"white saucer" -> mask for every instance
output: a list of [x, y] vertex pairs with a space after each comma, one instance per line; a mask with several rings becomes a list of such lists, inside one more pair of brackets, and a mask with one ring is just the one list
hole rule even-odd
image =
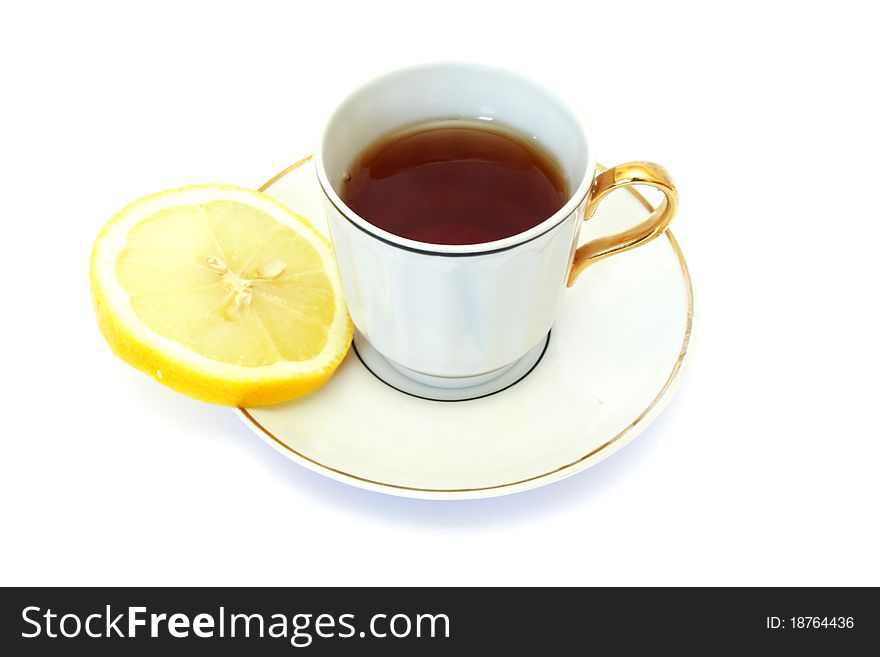
[[[457, 403], [424, 399], [401, 392], [372, 374], [352, 349], [328, 384], [308, 397], [273, 406], [237, 410], [244, 422], [278, 451], [313, 471], [358, 487], [406, 497], [452, 499], [499, 496], [545, 485], [586, 469], [619, 449], [651, 423], [671, 397], [688, 353], [693, 320], [693, 295], [685, 260], [671, 232], [647, 245], [592, 265], [567, 292], [544, 355], [528, 374], [498, 393]], [[261, 189], [289, 206], [326, 234], [321, 194], [310, 158], [304, 159], [273, 178]], [[636, 193], [616, 192], [602, 203], [595, 218], [583, 225], [582, 242], [632, 225], [649, 212], [650, 205]]]

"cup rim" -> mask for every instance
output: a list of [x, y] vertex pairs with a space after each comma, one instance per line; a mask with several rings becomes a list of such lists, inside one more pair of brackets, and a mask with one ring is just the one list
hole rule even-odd
[[[369, 79], [344, 96], [327, 119], [321, 132], [321, 140], [315, 153], [315, 167], [319, 183], [326, 198], [351, 224], [378, 240], [402, 249], [428, 255], [451, 256], [472, 256], [508, 250], [538, 238], [557, 227], [576, 211], [586, 197], [595, 175], [596, 160], [589, 128], [582, 116], [559, 94], [542, 83], [510, 69], [467, 61], [443, 60], [397, 68]], [[359, 215], [346, 205], [331, 184], [324, 165], [323, 148], [330, 127], [343, 105], [368, 87], [400, 74], [445, 66], [453, 66], [482, 69], [506, 74], [533, 85], [561, 106], [574, 118], [587, 146], [587, 162], [583, 177], [564, 205], [551, 216], [527, 230], [505, 238], [488, 242], [456, 245], [425, 242], [409, 239], [381, 229]]]

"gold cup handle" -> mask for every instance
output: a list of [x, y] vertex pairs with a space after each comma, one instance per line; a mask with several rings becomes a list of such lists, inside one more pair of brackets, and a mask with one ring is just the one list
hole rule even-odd
[[607, 257], [636, 247], [648, 242], [664, 232], [675, 214], [678, 203], [678, 195], [669, 173], [660, 165], [649, 162], [631, 162], [607, 169], [596, 177], [591, 188], [584, 218], [588, 220], [592, 217], [603, 198], [616, 189], [636, 185], [649, 185], [661, 191], [664, 195], [664, 200], [651, 214], [647, 219], [632, 228], [617, 234], [598, 238], [579, 247], [575, 252], [568, 280], [568, 287], [572, 286], [579, 275], [586, 267]]

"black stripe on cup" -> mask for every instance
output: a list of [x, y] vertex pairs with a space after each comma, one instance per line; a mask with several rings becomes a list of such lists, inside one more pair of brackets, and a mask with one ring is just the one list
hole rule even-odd
[[[557, 222], [540, 233], [526, 240], [504, 247], [464, 253], [446, 253], [416, 248], [394, 242], [372, 232], [352, 220], [343, 209], [339, 207], [321, 185], [321, 190], [325, 197], [336, 210], [351, 224], [371, 237], [396, 248], [407, 251], [424, 255], [439, 257], [472, 257], [497, 253], [514, 249], [542, 237], [562, 224], [570, 217], [572, 213], [567, 214]], [[575, 209], [581, 205], [583, 198], [575, 205]]]

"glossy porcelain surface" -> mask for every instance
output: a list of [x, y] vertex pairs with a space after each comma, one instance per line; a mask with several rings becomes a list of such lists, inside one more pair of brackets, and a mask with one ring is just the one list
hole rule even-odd
[[[508, 71], [478, 65], [443, 63], [403, 69], [372, 81], [345, 99], [327, 124], [315, 165], [325, 197], [325, 208], [340, 273], [353, 322], [363, 336], [402, 371], [411, 370], [416, 378], [432, 377], [454, 381], [437, 381], [440, 386], [455, 385], [454, 379], [480, 377], [511, 364], [535, 347], [547, 334], [558, 311], [595, 168], [592, 153], [580, 120], [559, 97], [537, 84]], [[513, 237], [477, 245], [433, 245], [402, 238], [373, 226], [345, 206], [340, 193], [347, 166], [372, 141], [401, 126], [441, 118], [462, 118], [503, 123], [535, 141], [559, 161], [572, 192], [569, 200], [557, 213], [531, 229]]]
[[[441, 499], [460, 499], [503, 495], [547, 484], [585, 469], [616, 451], [649, 425], [671, 397], [689, 353], [693, 320], [692, 292], [685, 261], [674, 238], [669, 234], [638, 249], [610, 258], [589, 268], [572, 288], [566, 289], [545, 355], [531, 373], [512, 387], [481, 399], [456, 402], [429, 401], [401, 393], [373, 376], [352, 350], [328, 385], [306, 398], [274, 406], [239, 410], [242, 419], [279, 452], [308, 468], [351, 485], [402, 496]], [[321, 190], [309, 161], [276, 178], [266, 190], [326, 233]], [[647, 216], [648, 210], [637, 197], [624, 190], [611, 195], [600, 207], [594, 220], [584, 224], [581, 242], [623, 228]]]

